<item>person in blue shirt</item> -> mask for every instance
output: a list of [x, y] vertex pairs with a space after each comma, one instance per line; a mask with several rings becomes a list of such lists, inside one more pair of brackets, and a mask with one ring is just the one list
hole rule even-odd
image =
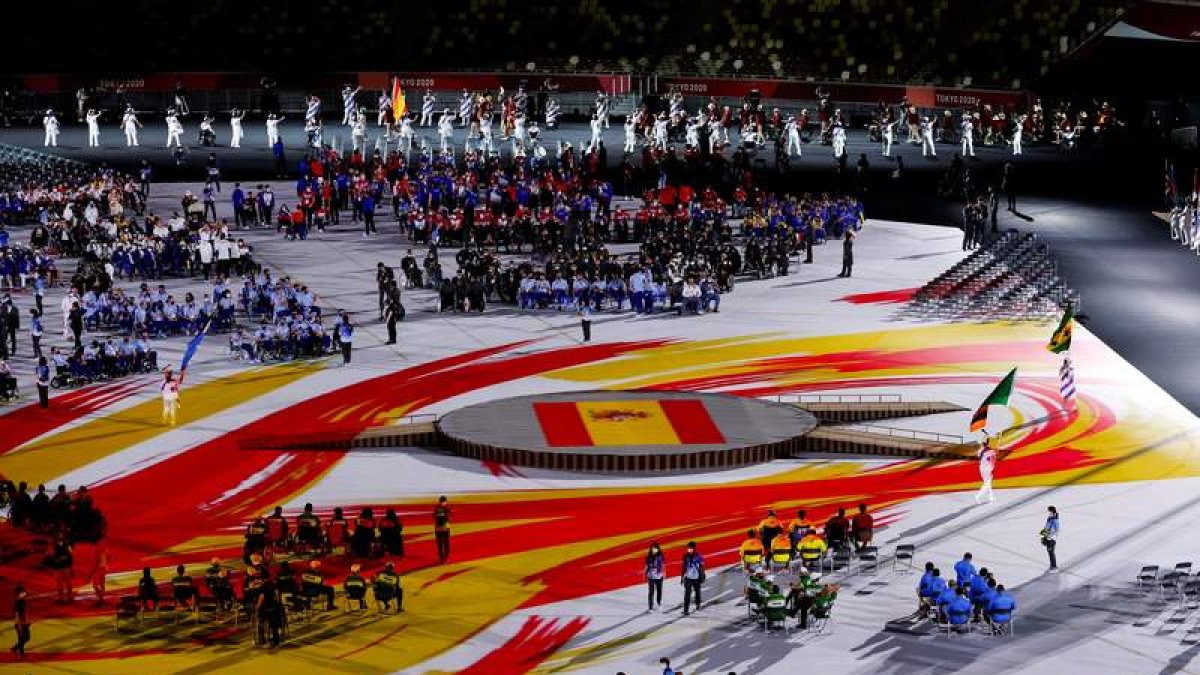
[[936, 606], [939, 598], [948, 587], [946, 582], [941, 576], [940, 569], [934, 568], [931, 579], [926, 587], [925, 593], [922, 597], [923, 607], [926, 609], [931, 608]]
[[965, 588], [958, 587], [955, 594], [945, 605], [945, 613], [947, 621], [952, 626], [963, 626], [970, 622], [972, 606], [970, 601], [966, 596]]
[[972, 561], [972, 553], [966, 552], [960, 561], [955, 564], [954, 568], [956, 576], [957, 585], [960, 587], [967, 587], [975, 577], [977, 573]]
[[982, 584], [977, 585], [974, 581], [969, 593], [975, 612], [975, 621], [981, 621], [996, 594], [996, 583], [995, 579], [986, 574], [982, 569], [980, 574], [975, 581], [984, 580]]
[[364, 237], [370, 236], [377, 233], [375, 222], [375, 197], [368, 191], [362, 199], [361, 207], [361, 211], [364, 224]]
[[246, 198], [245, 193], [239, 183], [235, 183], [235, 187], [231, 193], [231, 201], [234, 213], [234, 222], [235, 228], [240, 229], [244, 226], [243, 223], [242, 214]]
[[930, 593], [930, 585], [934, 577], [934, 564], [931, 562], [926, 562], [923, 574], [917, 586], [918, 608], [917, 613], [919, 614], [928, 610], [928, 605], [926, 601]]
[[998, 585], [995, 589], [995, 594], [992, 598], [987, 608], [987, 614], [988, 620], [994, 631], [999, 629], [1000, 626], [1011, 621], [1012, 615], [1017, 607], [1016, 601], [1011, 595], [1007, 594], [1003, 585]]
[[38, 358], [38, 364], [36, 368], [36, 385], [38, 393], [40, 407], [44, 409], [48, 407], [48, 398], [51, 377], [47, 360], [44, 356]]
[[590, 303], [585, 301], [580, 304], [578, 312], [580, 317], [583, 338], [582, 342], [587, 343], [591, 341], [591, 326], [593, 310]]
[[693, 541], [688, 543], [683, 559], [681, 569], [681, 582], [684, 588], [684, 595], [683, 614], [688, 616], [693, 595], [695, 599], [695, 610], [699, 610], [701, 603], [701, 587], [705, 577], [703, 556], [697, 551], [696, 543]]
[[1060, 529], [1059, 515], [1055, 506], [1048, 506], [1048, 516], [1044, 526], [1040, 533], [1042, 543], [1047, 551], [1050, 565], [1049, 572], [1058, 572], [1056, 553], [1056, 547], [1057, 539]]
[[949, 605], [955, 598], [959, 589], [954, 580], [948, 580], [936, 599], [936, 605], [938, 609], [938, 616], [940, 621], [947, 621], [947, 612]]
[[353, 326], [348, 315], [343, 311], [339, 325], [337, 326], [339, 341], [343, 358], [343, 365], [349, 365], [351, 362], [351, 355], [353, 340]]

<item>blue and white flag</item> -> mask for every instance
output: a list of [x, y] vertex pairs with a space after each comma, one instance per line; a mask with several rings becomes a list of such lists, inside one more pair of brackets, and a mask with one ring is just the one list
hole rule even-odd
[[1060, 393], [1064, 403], [1068, 409], [1075, 410], [1075, 400], [1076, 392], [1073, 367], [1069, 358], [1065, 358], [1060, 369]]

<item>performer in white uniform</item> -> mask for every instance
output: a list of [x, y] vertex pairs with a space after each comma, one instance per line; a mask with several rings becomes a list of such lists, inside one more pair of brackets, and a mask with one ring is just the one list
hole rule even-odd
[[57, 147], [57, 139], [60, 132], [60, 125], [58, 120], [53, 111], [48, 109], [43, 119], [43, 124], [45, 132], [44, 142], [44, 146], [49, 147]]
[[449, 109], [444, 109], [438, 123], [438, 131], [440, 142], [441, 151], [446, 152], [452, 143], [453, 131], [453, 117]]
[[832, 130], [832, 142], [834, 157], [839, 158], [845, 154], [846, 140], [846, 131], [844, 126], [840, 123], [834, 123]]
[[430, 126], [433, 122], [434, 108], [436, 99], [428, 89], [423, 96], [422, 105], [422, 111], [419, 126], [424, 127]]
[[411, 151], [414, 135], [412, 120], [410, 116], [406, 115], [399, 121], [400, 126], [399, 130], [400, 146], [403, 147], [406, 155]]
[[138, 129], [142, 126], [136, 115], [135, 111], [132, 107], [128, 107], [125, 111], [122, 120], [122, 126], [125, 136], [127, 147], [136, 147], [139, 145], [138, 138]]
[[923, 117], [921, 125], [922, 156], [931, 156], [936, 157], [936, 149], [934, 145], [934, 123], [929, 117]]
[[245, 113], [241, 110], [234, 108], [230, 113], [231, 136], [230, 145], [231, 148], [240, 148], [241, 143], [244, 133], [242, 123]]
[[994, 500], [992, 485], [994, 470], [997, 459], [996, 450], [992, 447], [990, 438], [985, 438], [977, 453], [979, 464], [979, 471], [982, 484], [975, 496], [976, 504], [981, 503], [985, 500], [990, 503]]
[[161, 386], [163, 408], [162, 409], [161, 420], [172, 427], [176, 424], [177, 414], [179, 407], [179, 391], [182, 379], [182, 373], [179, 379], [174, 377], [169, 366], [164, 373], [164, 381]]
[[794, 154], [802, 157], [801, 137], [798, 117], [790, 116], [786, 121], [787, 132], [786, 153], [789, 157]]
[[545, 123], [547, 128], [552, 130], [557, 128], [557, 120], [561, 113], [561, 107], [556, 98], [550, 98], [547, 102], [545, 110]]
[[625, 137], [623, 150], [626, 154], [636, 152], [637, 132], [635, 119], [632, 115], [628, 115], [625, 120], [624, 127]]
[[268, 113], [265, 123], [268, 145], [268, 147], [273, 147], [279, 138], [279, 124], [286, 117], [273, 113]]
[[351, 130], [352, 143], [354, 150], [361, 152], [365, 154], [366, 150], [367, 117], [364, 108], [353, 113], [353, 117], [351, 121]]
[[883, 125], [882, 136], [882, 145], [883, 151], [882, 153], [884, 157], [891, 157], [891, 151], [895, 136], [895, 130], [899, 123], [899, 120], [894, 120]]
[[174, 109], [169, 109], [165, 119], [167, 126], [167, 138], [166, 147], [172, 147], [172, 143], [177, 147], [182, 147], [182, 139], [184, 132], [183, 127]]
[[962, 148], [961, 153], [963, 157], [975, 157], [974, 151], [973, 134], [974, 126], [973, 121], [969, 113], [964, 113], [961, 124], [962, 134], [962, 138], [961, 142]]
[[90, 109], [86, 112], [85, 119], [88, 130], [88, 147], [100, 147], [99, 136], [99, 121], [100, 113], [94, 109]]
[[591, 152], [599, 147], [602, 135], [602, 121], [598, 113], [591, 118], [590, 124], [591, 136], [586, 152]]
[[1022, 148], [1023, 126], [1026, 118], [1023, 114], [1015, 118], [1015, 129], [1012, 136], [1012, 153], [1014, 156], [1022, 154]]

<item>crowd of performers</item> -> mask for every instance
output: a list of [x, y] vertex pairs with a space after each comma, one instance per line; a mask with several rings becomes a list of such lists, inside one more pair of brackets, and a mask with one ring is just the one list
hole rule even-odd
[[[351, 148], [367, 153], [369, 139], [381, 139], [408, 154], [424, 141], [420, 129], [435, 131], [439, 150], [460, 147], [464, 151], [500, 152], [503, 144], [511, 144], [513, 154], [547, 153], [537, 140], [542, 129], [558, 129], [564, 111], [555, 91], [535, 98], [522, 85], [515, 91], [462, 91], [452, 104], [428, 90], [419, 95], [419, 106], [407, 104], [418, 95], [407, 95], [399, 106], [388, 91], [381, 91], [373, 107], [365, 105], [363, 88], [346, 85], [341, 91], [341, 126], [347, 129]], [[673, 143], [681, 143], [685, 151], [719, 152], [731, 146], [757, 147], [773, 141], [778, 155], [790, 157], [802, 154], [803, 145], [815, 141], [833, 148], [834, 157], [843, 157], [851, 120], [833, 101], [830, 92], [818, 86], [815, 107], [788, 111], [764, 107], [760, 96], [753, 92], [734, 105], [711, 96], [693, 112], [682, 92], [675, 88], [667, 94], [663, 111], [641, 106], [617, 122], [625, 128], [623, 151], [632, 154], [642, 145], [664, 152]], [[971, 97], [973, 104], [940, 111], [920, 108], [905, 97], [894, 104], [880, 102], [865, 125], [869, 138], [880, 145], [884, 156], [890, 156], [894, 141], [922, 145], [924, 155], [936, 155], [936, 143], [962, 144], [962, 155], [973, 156], [975, 142], [985, 146], [1004, 146], [1021, 155], [1023, 142], [1045, 142], [1070, 152], [1080, 143], [1099, 138], [1123, 126], [1113, 105], [1103, 100], [1082, 107], [1063, 102], [1045, 107], [1039, 98], [1026, 108], [1008, 108]], [[615, 96], [599, 91], [588, 113], [591, 134], [585, 150], [594, 150], [612, 124]], [[307, 147], [318, 148], [329, 141], [324, 132], [324, 104], [317, 95], [307, 95], [302, 119]], [[165, 111], [166, 147], [180, 147], [187, 133], [182, 123], [188, 114], [186, 99], [176, 96], [176, 105]], [[217, 144], [217, 119], [212, 113], [199, 113], [197, 143], [209, 147]], [[136, 146], [142, 125], [132, 106], [119, 114], [126, 145]], [[264, 139], [268, 148], [281, 144], [280, 127], [288, 117], [277, 111], [266, 111]], [[229, 147], [242, 147], [246, 110], [234, 109], [229, 112]], [[100, 145], [100, 110], [88, 110], [81, 115], [88, 127], [89, 145]], [[53, 109], [44, 114], [45, 145], [56, 145], [61, 125]], [[464, 136], [456, 142], [456, 128]]]

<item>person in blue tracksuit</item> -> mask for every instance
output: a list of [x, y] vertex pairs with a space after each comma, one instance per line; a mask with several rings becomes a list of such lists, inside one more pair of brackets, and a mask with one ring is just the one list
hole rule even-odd
[[945, 612], [948, 623], [953, 626], [963, 626], [970, 622], [972, 606], [970, 601], [966, 595], [966, 589], [960, 587], [956, 589], [955, 596], [946, 603]]
[[954, 568], [956, 576], [957, 585], [964, 588], [968, 586], [977, 573], [972, 561], [972, 553], [967, 552], [960, 561], [955, 564]]
[[998, 585], [995, 589], [995, 594], [988, 606], [987, 611], [988, 620], [994, 631], [1000, 625], [1008, 623], [1011, 619], [1017, 607], [1017, 603], [1011, 595], [1007, 594], [1003, 585]]

